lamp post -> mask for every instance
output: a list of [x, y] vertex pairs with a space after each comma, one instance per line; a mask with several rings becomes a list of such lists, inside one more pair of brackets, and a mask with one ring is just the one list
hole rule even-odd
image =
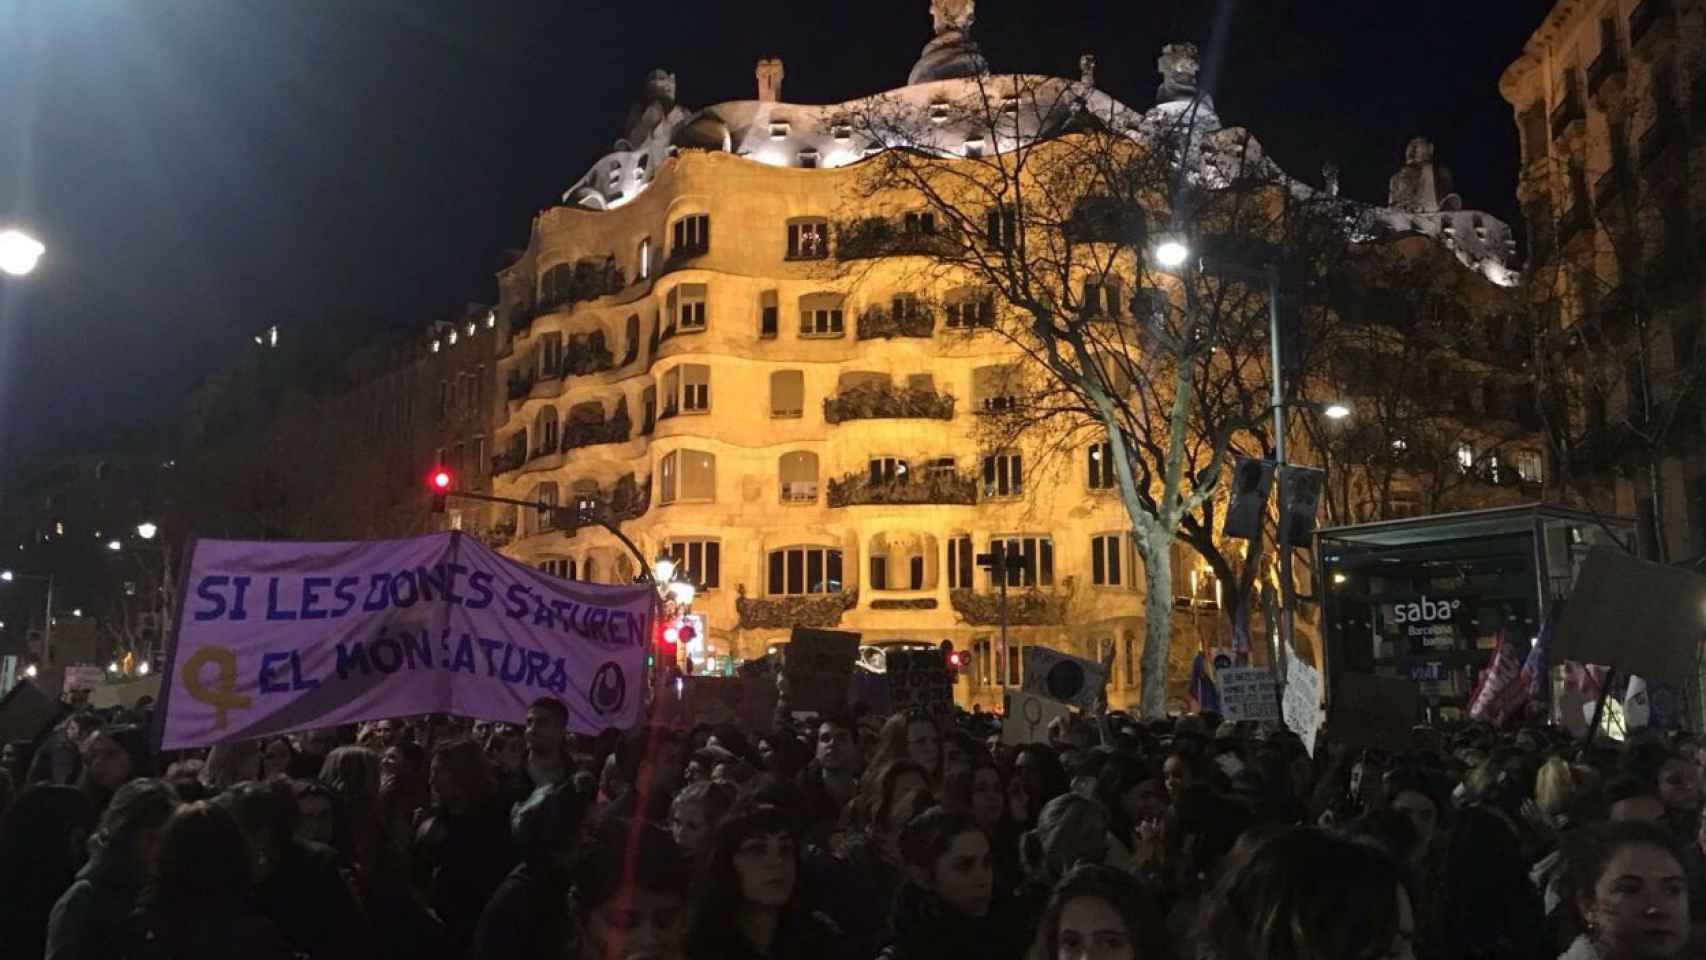
[[[1202, 257], [1196, 262], [1199, 270], [1250, 280], [1261, 279], [1267, 286], [1270, 366], [1270, 407], [1273, 418], [1275, 464], [1280, 470], [1287, 464], [1286, 448], [1287, 408], [1294, 405], [1312, 408], [1330, 419], [1341, 420], [1350, 415], [1350, 407], [1342, 402], [1319, 404], [1310, 402], [1288, 403], [1285, 399], [1284, 374], [1279, 303], [1280, 279], [1278, 261], [1270, 260], [1259, 269], [1221, 258]], [[1292, 573], [1292, 546], [1289, 525], [1282, 521], [1277, 529], [1281, 587], [1281, 643], [1286, 650], [1294, 649], [1295, 602], [1296, 594]], [[1185, 240], [1177, 236], [1166, 236], [1158, 242], [1152, 252], [1157, 264], [1170, 271], [1183, 267], [1193, 254]], [[1283, 677], [1278, 662], [1269, 666], [1277, 679]]]
[[52, 575], [41, 575], [18, 573], [10, 569], [0, 570], [0, 582], [10, 583], [19, 580], [31, 580], [46, 583], [45, 615], [40, 648], [40, 663], [44, 669], [48, 664], [50, 645], [51, 629], [53, 621], [53, 597], [55, 581]]

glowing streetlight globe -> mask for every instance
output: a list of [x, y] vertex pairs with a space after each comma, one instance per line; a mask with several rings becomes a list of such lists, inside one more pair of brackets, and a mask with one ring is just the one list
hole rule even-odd
[[1350, 416], [1351, 411], [1348, 405], [1341, 403], [1332, 403], [1324, 407], [1322, 411], [1323, 415], [1329, 419], [1334, 420], [1341, 420]]
[[30, 235], [14, 229], [10, 229], [0, 232], [0, 271], [13, 276], [22, 276], [31, 273], [35, 268], [46, 247]]
[[152, 540], [158, 531], [157, 525], [151, 522], [144, 522], [138, 524], [136, 528], [137, 535], [144, 540]]
[[122, 543], [118, 540], [111, 540], [106, 545], [107, 549], [114, 552], [119, 552], [122, 548]]
[[1156, 246], [1154, 253], [1157, 263], [1164, 268], [1170, 269], [1178, 267], [1185, 262], [1189, 255], [1189, 250], [1184, 243], [1175, 240], [1167, 240]]

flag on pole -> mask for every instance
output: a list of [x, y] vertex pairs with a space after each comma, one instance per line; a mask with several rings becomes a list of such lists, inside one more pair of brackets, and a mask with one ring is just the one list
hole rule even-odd
[[1636, 675], [1630, 675], [1623, 703], [1624, 729], [1630, 733], [1648, 726], [1651, 715], [1651, 707], [1647, 681]]
[[1204, 651], [1199, 650], [1193, 659], [1190, 676], [1190, 691], [1193, 698], [1197, 701], [1200, 711], [1220, 712], [1220, 702], [1214, 677], [1212, 664]]
[[1527, 686], [1520, 681], [1522, 663], [1508, 637], [1501, 630], [1493, 659], [1479, 677], [1470, 695], [1468, 713], [1472, 719], [1498, 726], [1509, 716], [1517, 712], [1527, 700]]

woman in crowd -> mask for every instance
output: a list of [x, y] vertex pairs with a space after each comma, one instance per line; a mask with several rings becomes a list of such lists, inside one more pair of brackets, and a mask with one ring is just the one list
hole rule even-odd
[[902, 831], [901, 842], [907, 878], [896, 899], [893, 923], [895, 941], [883, 954], [883, 960], [908, 960], [978, 958], [1018, 958], [1019, 951], [1002, 937], [989, 918], [994, 886], [994, 873], [988, 836], [967, 815], [950, 813], [938, 808], [917, 815]]
[[671, 806], [670, 831], [683, 856], [691, 862], [696, 862], [708, 851], [709, 841], [735, 801], [736, 790], [728, 784], [710, 781], [688, 783], [676, 796]]
[[536, 789], [511, 817], [512, 837], [526, 858], [509, 873], [484, 908], [476, 928], [470, 960], [558, 960], [568, 935], [563, 908], [570, 891], [570, 873], [576, 840], [587, 813], [585, 801], [565, 785], [553, 785]]
[[423, 750], [412, 742], [405, 741], [386, 749], [380, 760], [381, 773], [377, 812], [381, 832], [393, 853], [402, 854], [407, 852], [411, 845], [417, 813], [430, 805], [430, 789], [427, 782], [427, 759]]
[[930, 789], [939, 789], [942, 770], [942, 735], [936, 721], [928, 713], [914, 709], [894, 715], [883, 725], [880, 737], [880, 746], [872, 765], [878, 767], [901, 760], [907, 760], [921, 768], [925, 774]]
[[1070, 777], [1056, 752], [1045, 744], [1031, 743], [1021, 746], [1013, 758], [1012, 773], [1009, 779], [1010, 801], [1015, 793], [1022, 797], [1022, 811], [1014, 810], [1013, 817], [1022, 828], [1029, 829], [1036, 824], [1039, 813], [1046, 804], [1070, 790]]
[[631, 832], [625, 824], [602, 824], [584, 839], [571, 873], [572, 890], [568, 908], [574, 929], [567, 960], [626, 960], [630, 958], [678, 958], [687, 923], [686, 898], [691, 874], [667, 833], [651, 826], [641, 826]]
[[430, 777], [434, 808], [433, 816], [420, 826], [413, 860], [428, 892], [427, 903], [444, 922], [450, 954], [459, 958], [466, 951], [479, 918], [478, 905], [484, 905], [516, 862], [510, 847], [508, 821], [481, 745], [470, 739], [458, 738], [441, 743], [434, 749]]
[[135, 726], [114, 726], [90, 735], [83, 746], [83, 762], [78, 784], [99, 812], [103, 810], [119, 788], [131, 779], [154, 776], [153, 763], [144, 732]]
[[342, 852], [353, 845], [349, 840], [338, 836], [338, 823], [336, 797], [326, 786], [315, 781], [293, 780], [291, 784], [297, 808], [296, 838], [303, 841], [327, 846]]
[[1111, 840], [1109, 848], [1121, 863], [1134, 864], [1138, 856], [1140, 824], [1162, 818], [1166, 808], [1156, 810], [1150, 802], [1150, 794], [1145, 793], [1145, 785], [1153, 782], [1149, 769], [1136, 757], [1120, 754], [1112, 754], [1105, 758], [1096, 779], [1094, 793], [1107, 815]]
[[113, 955], [143, 960], [289, 960], [295, 955], [277, 930], [250, 906], [253, 863], [244, 835], [231, 814], [213, 803], [199, 802], [184, 806], [167, 821], [161, 834], [153, 871], [126, 951]]
[[1097, 865], [1082, 865], [1071, 870], [1054, 889], [1043, 914], [1027, 960], [1173, 960], [1175, 952], [1159, 909], [1151, 896], [1129, 873]]
[[1687, 955], [1690, 926], [1687, 878], [1667, 832], [1656, 824], [1624, 822], [1580, 828], [1565, 840], [1565, 895], [1579, 933], [1561, 960], [1669, 960]]
[[11, 775], [16, 789], [21, 791], [24, 785], [29, 782], [28, 771], [33, 753], [31, 742], [27, 740], [12, 740], [0, 746], [0, 769]]
[[1049, 892], [1072, 867], [1080, 863], [1102, 863], [1106, 859], [1108, 848], [1108, 815], [1100, 803], [1077, 794], [1067, 793], [1053, 799], [1043, 809], [1034, 828], [1021, 836], [1020, 855], [1026, 875], [1027, 898], [1031, 906], [1040, 907], [1046, 900]]
[[972, 752], [972, 767], [967, 809], [974, 821], [990, 837], [993, 847], [997, 891], [1010, 895], [1018, 888], [1023, 876], [1018, 850], [1021, 831], [1011, 817], [1006, 784], [1001, 771], [987, 750], [979, 749]]
[[756, 806], [729, 817], [719, 831], [709, 859], [695, 886], [685, 953], [689, 960], [744, 960], [749, 957], [776, 960], [824, 960], [835, 955], [835, 932], [797, 896], [800, 846], [796, 819], [773, 806]]
[[[54, 906], [47, 927], [45, 960], [101, 960], [118, 954], [125, 940], [127, 920], [142, 889], [162, 829], [179, 804], [176, 794], [165, 782], [153, 779], [132, 780], [118, 789], [101, 818], [99, 830], [91, 841], [91, 858]], [[247, 850], [239, 839], [238, 851]]]
[[219, 742], [210, 748], [199, 775], [201, 783], [209, 796], [213, 796], [238, 783], [258, 779], [261, 771], [261, 756], [258, 741]]
[[1460, 812], [1443, 846], [1436, 880], [1416, 912], [1423, 918], [1424, 955], [1475, 960], [1535, 960], [1543, 954], [1543, 913], [1539, 894], [1527, 880], [1527, 865], [1515, 830], [1504, 817], [1484, 807], [1472, 806]]
[[371, 800], [376, 798], [380, 787], [380, 771], [379, 754], [373, 750], [357, 746], [336, 747], [328, 756], [319, 774], [320, 781], [341, 797]]
[[270, 779], [276, 777], [291, 777], [298, 764], [298, 755], [295, 747], [288, 737], [275, 737], [265, 742], [261, 756], [261, 771], [262, 779]]
[[86, 796], [75, 787], [41, 784], [25, 788], [0, 820], [0, 868], [0, 930], [5, 931], [6, 943], [22, 957], [35, 958], [43, 956], [48, 919], [56, 901], [72, 882], [84, 861], [88, 833], [95, 823], [95, 811]]
[[1197, 960], [1322, 960], [1326, 958], [1413, 959], [1416, 927], [1406, 875], [1399, 864], [1373, 847], [1310, 828], [1291, 828], [1252, 846], [1247, 855], [1228, 866], [1203, 908], [1196, 925], [1194, 947]]

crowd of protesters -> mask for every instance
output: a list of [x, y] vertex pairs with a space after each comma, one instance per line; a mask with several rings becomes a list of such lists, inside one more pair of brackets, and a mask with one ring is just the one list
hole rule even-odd
[[0, 954], [54, 960], [125, 958], [588, 960], [702, 958], [1116, 960], [1408, 960], [1625, 960], [1695, 956], [1706, 942], [1690, 918], [1706, 919], [1706, 823], [1700, 816], [1706, 741], [1675, 733], [1583, 745], [1554, 730], [1418, 729], [1401, 750], [1354, 749], [1325, 738], [1314, 758], [1283, 728], [1223, 723], [1210, 714], [1146, 721], [1118, 713], [1054, 724], [1045, 743], [1004, 744], [997, 719], [984, 714], [806, 717], [778, 729], [644, 727], [588, 739], [567, 734], [562, 703], [539, 699], [521, 727], [439, 718], [388, 720], [160, 757], [149, 751], [146, 711], [74, 712], [40, 741], [5, 743], [0, 760]]

